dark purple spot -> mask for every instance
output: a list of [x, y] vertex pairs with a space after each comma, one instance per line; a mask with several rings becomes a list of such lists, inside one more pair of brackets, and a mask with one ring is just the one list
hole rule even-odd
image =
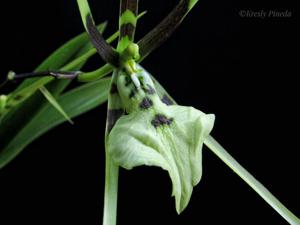
[[129, 95], [129, 98], [133, 98], [134, 97], [136, 93], [136, 89], [132, 89]]
[[170, 125], [172, 123], [174, 119], [172, 118], [167, 118], [165, 115], [161, 114], [156, 114], [154, 118], [151, 122], [152, 125], [156, 128], [163, 125]]
[[162, 102], [167, 105], [174, 105], [174, 101], [171, 99], [165, 94], [161, 99]]
[[130, 40], [133, 35], [135, 30], [135, 26], [133, 24], [129, 23], [125, 24], [122, 24], [120, 30], [120, 32], [122, 36], [123, 37], [127, 35], [128, 35], [128, 36]]
[[131, 78], [128, 76], [126, 76], [125, 79], [125, 85], [126, 87], [130, 85], [131, 83]]
[[114, 83], [111, 85], [110, 92], [110, 94], [113, 94], [118, 93], [117, 85]]
[[123, 115], [124, 111], [123, 109], [108, 109], [107, 118], [107, 129], [109, 133], [113, 127], [118, 119]]
[[155, 90], [151, 85], [147, 84], [147, 88], [143, 87], [143, 89], [146, 93], [151, 95], [154, 94], [155, 94]]
[[142, 101], [139, 106], [141, 110], [142, 109], [146, 109], [150, 108], [153, 104], [152, 100], [146, 97], [142, 100]]

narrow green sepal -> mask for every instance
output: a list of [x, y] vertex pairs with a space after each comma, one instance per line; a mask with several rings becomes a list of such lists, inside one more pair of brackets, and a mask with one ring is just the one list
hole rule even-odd
[[128, 24], [129, 23], [133, 25], [134, 26], [136, 26], [137, 18], [137, 16], [130, 10], [128, 9], [124, 12], [123, 12], [119, 19], [119, 22], [120, 26], [124, 24]]

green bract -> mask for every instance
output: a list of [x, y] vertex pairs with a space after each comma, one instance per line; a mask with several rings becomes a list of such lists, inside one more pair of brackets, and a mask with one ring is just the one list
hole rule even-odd
[[[176, 209], [179, 214], [186, 207], [192, 194], [193, 186], [199, 183], [202, 173], [202, 146], [205, 139], [213, 128], [214, 118], [213, 114], [206, 114], [192, 107], [188, 107], [175, 105], [168, 105], [162, 102], [156, 93], [155, 88], [148, 73], [144, 69], [139, 69], [137, 76], [141, 82], [141, 87], [137, 90], [133, 83], [129, 84], [129, 78], [124, 74], [120, 73], [117, 85], [121, 98], [126, 110], [130, 114], [121, 116], [111, 131], [108, 137], [108, 146], [109, 153], [116, 164], [127, 169], [131, 169], [136, 166], [144, 165], [161, 167], [162, 169], [167, 170], [172, 181], [173, 189], [172, 194], [176, 200]], [[134, 96], [132, 96], [133, 90], [136, 90]]]

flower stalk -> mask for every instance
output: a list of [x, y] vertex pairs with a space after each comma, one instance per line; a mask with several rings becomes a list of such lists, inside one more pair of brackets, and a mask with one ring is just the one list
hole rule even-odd
[[257, 180], [243, 167], [216, 141], [212, 136], [208, 136], [204, 142], [207, 147], [216, 155], [228, 166], [241, 178], [259, 195], [276, 211], [289, 223], [292, 225], [300, 225], [300, 220], [277, 199], [274, 195]]

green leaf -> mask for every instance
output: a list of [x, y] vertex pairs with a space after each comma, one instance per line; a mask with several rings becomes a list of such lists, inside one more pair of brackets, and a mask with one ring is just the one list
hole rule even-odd
[[0, 114], [1, 114], [3, 110], [4, 110], [6, 105], [7, 97], [6, 95], [0, 95]]
[[[98, 106], [107, 101], [107, 98], [110, 81], [110, 78], [105, 78], [100, 80], [82, 85], [64, 94], [57, 99], [58, 103], [62, 106], [67, 114], [72, 118], [82, 114]], [[31, 127], [38, 126], [42, 127], [41, 130], [37, 133], [39, 136], [46, 131], [61, 123], [65, 121], [55, 109], [48, 104], [37, 116], [35, 120], [31, 123]]]
[[[96, 53], [96, 51], [93, 51], [93, 47], [90, 43], [87, 34], [84, 32], [71, 40], [62, 46], [58, 49], [45, 60], [35, 71], [52, 70], [50, 69], [57, 70], [59, 69], [64, 70], [74, 70], [79, 69], [83, 66], [87, 59]], [[37, 91], [41, 87], [52, 81], [52, 82], [57, 84], [60, 88], [61, 92], [71, 81], [63, 81], [57, 80], [53, 81], [55, 79], [52, 77], [45, 77], [39, 78], [27, 79], [13, 92], [9, 95], [8, 102], [12, 101], [12, 105], [18, 104], [23, 101]], [[102, 33], [106, 27], [107, 23], [105, 22], [100, 24], [97, 28]], [[18, 101], [15, 104], [14, 100], [17, 96]], [[72, 60], [74, 57], [74, 60], [68, 63], [68, 60]], [[62, 86], [59, 83], [66, 84]]]
[[[22, 150], [14, 141], [16, 136], [18, 136], [21, 130], [25, 128], [31, 121], [35, 120], [35, 116], [45, 107], [49, 107], [46, 99], [39, 93], [36, 92], [27, 99], [11, 109], [2, 119], [0, 125], [0, 161], [3, 160], [4, 155], [9, 155], [10, 153], [6, 151], [5, 154], [1, 152], [9, 145], [10, 145], [11, 156], [7, 157], [11, 160], [15, 154], [14, 152], [18, 152]], [[73, 39], [71, 41], [64, 45], [45, 61], [38, 69], [49, 68], [55, 70], [59, 70], [62, 62], [66, 64], [70, 62], [68, 61], [78, 57], [93, 49], [89, 42], [88, 36], [84, 33]], [[70, 81], [66, 80], [55, 80], [48, 83], [46, 87], [54, 97], [58, 96], [66, 87]], [[17, 92], [22, 90], [34, 82], [43, 83], [45, 78], [39, 78], [35, 79], [29, 79], [21, 84], [21, 88], [17, 89]], [[82, 61], [74, 63], [68, 64], [70, 68], [72, 68], [76, 70], [81, 68], [84, 64], [87, 58], [86, 56]], [[95, 50], [94, 53], [89, 54], [89, 57], [97, 52]], [[67, 46], [68, 51], [63, 50]], [[17, 149], [13, 150], [12, 146], [13, 146]], [[66, 119], [61, 117], [62, 121]], [[75, 53], [75, 55], [71, 54]]]
[[[84, 32], [79, 35], [73, 38], [69, 41], [64, 44], [56, 50], [39, 65], [35, 70], [36, 71], [56, 70], [60, 69], [69, 62], [79, 56], [84, 54], [89, 51], [92, 47], [89, 42], [89, 38], [86, 32]], [[16, 89], [18, 90], [23, 88], [42, 78], [36, 78], [32, 79], [28, 79], [23, 81], [22, 84]], [[103, 22], [97, 26], [100, 32], [102, 33], [105, 29], [107, 25], [107, 22]]]
[[[0, 169], [2, 168], [14, 158], [29, 144], [38, 137], [52, 128], [65, 121], [65, 118], [62, 117], [60, 113], [49, 104], [36, 114], [34, 118], [23, 127], [19, 131], [9, 143], [4, 147], [0, 153]], [[103, 103], [107, 100], [108, 90], [110, 82], [110, 78], [106, 78], [95, 82], [86, 84], [72, 90], [64, 94], [57, 99], [58, 104], [62, 106], [71, 119], [96, 107]]]
[[[96, 53], [89, 41], [88, 37], [86, 33], [82, 33], [65, 44], [58, 49], [43, 62], [36, 70], [37, 71], [50, 70], [48, 69], [57, 70], [78, 70], [83, 66], [87, 59]], [[41, 87], [51, 82], [55, 85], [57, 85], [57, 94], [59, 94], [71, 81], [60, 80], [56, 80], [52, 77], [44, 77], [42, 78], [33, 78], [24, 80], [13, 92], [8, 95], [7, 103], [10, 107], [5, 110], [1, 113], [0, 117], [1, 121], [3, 117], [12, 110], [12, 108], [19, 104], [31, 96]], [[105, 22], [97, 26], [100, 32], [103, 32], [105, 28], [107, 23]], [[72, 60], [70, 63], [68, 60]], [[74, 60], [71, 59], [75, 58]], [[63, 64], [68, 63], [65, 65]]]
[[[56, 111], [47, 102], [41, 94], [36, 92], [8, 112], [1, 122], [0, 127], [0, 168], [7, 164], [10, 161], [29, 143], [39, 136], [37, 134], [28, 139], [24, 145], [20, 146], [17, 144], [22, 144], [22, 142], [15, 142], [17, 136], [19, 141], [21, 139], [23, 134], [25, 138], [27, 133], [19, 133], [23, 130], [36, 119], [37, 113], [40, 117], [40, 112], [45, 110], [45, 108], [51, 108], [50, 112]], [[96, 53], [96, 51], [90, 43], [87, 35], [84, 33], [64, 45], [59, 49], [39, 66], [36, 71], [47, 69], [60, 70], [61, 68], [71, 70], [78, 70], [83, 66], [87, 59]], [[58, 96], [66, 87], [70, 82], [67, 80], [53, 80], [45, 86], [54, 97]], [[31, 84], [34, 88], [40, 87], [49, 81], [45, 82], [46, 79], [42, 78], [35, 79], [29, 79], [24, 81], [16, 91], [22, 90]], [[65, 118], [61, 117], [57, 121], [50, 126], [46, 126], [39, 131], [43, 133], [54, 126], [65, 121]], [[117, 38], [120, 32], [116, 32], [106, 41], [111, 42]], [[108, 73], [109, 69], [105, 65], [102, 72]], [[78, 99], [74, 99], [75, 103], [83, 96], [78, 96]], [[73, 114], [65, 110], [71, 118]], [[141, 13], [138, 18], [145, 14], [146, 13]], [[90, 109], [97, 106], [93, 104]], [[33, 84], [35, 81], [40, 85]], [[97, 71], [99, 76], [103, 76]], [[43, 127], [38, 125], [37, 125], [37, 127]], [[83, 107], [86, 104], [82, 104]]]
[[62, 106], [58, 103], [54, 97], [45, 87], [41, 87], [40, 90], [44, 96], [53, 107], [67, 120], [72, 124], [73, 124], [73, 122], [64, 110]]
[[[41, 71], [50, 69], [53, 70], [58, 70], [62, 69], [69, 70], [76, 70], [81, 68], [89, 57], [90, 57], [97, 52], [89, 50], [94, 50], [92, 46], [89, 41], [88, 35], [84, 31], [83, 33], [70, 40], [55, 51], [45, 60], [43, 62], [35, 71]], [[12, 106], [10, 109], [2, 113], [2, 117], [9, 111], [18, 104], [25, 100], [36, 92], [39, 88], [52, 81], [52, 91], [56, 90], [54, 94], [58, 94], [66, 88], [70, 81], [62, 80], [55, 80], [51, 77], [45, 77], [43, 78], [37, 78], [27, 79], [22, 82], [16, 89], [16, 90], [9, 94], [7, 102]], [[107, 23], [105, 22], [98, 25], [99, 32], [103, 32], [106, 27]], [[1, 134], [1, 127], [0, 125], [0, 136]], [[74, 61], [68, 62], [73, 59]], [[79, 58], [81, 60], [76, 60]], [[84, 57], [80, 57], [83, 55]]]
[[[63, 67], [66, 63], [68, 61], [74, 57], [81, 55], [90, 50], [92, 47], [90, 43], [89, 38], [86, 32], [84, 32], [72, 39], [62, 46], [57, 50], [42, 63], [36, 70], [41, 71], [49, 69], [55, 69]], [[103, 33], [107, 25], [107, 22], [102, 22], [104, 23], [100, 23], [97, 27], [99, 31], [99, 32]], [[58, 57], [62, 61], [58, 62], [56, 61]], [[51, 66], [50, 68], [48, 67]]]

